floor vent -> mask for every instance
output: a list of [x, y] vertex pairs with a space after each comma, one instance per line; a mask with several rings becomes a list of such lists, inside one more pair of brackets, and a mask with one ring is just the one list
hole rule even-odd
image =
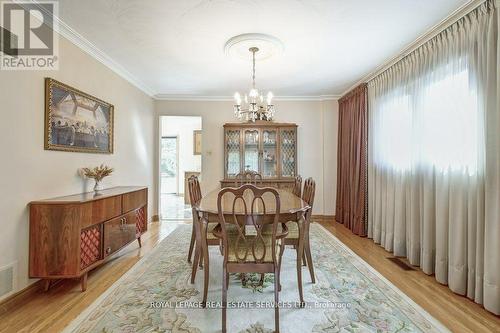
[[4, 298], [14, 293], [15, 289], [16, 273], [16, 262], [11, 264], [0, 268], [0, 299]]
[[402, 269], [406, 271], [410, 271], [415, 270], [412, 266], [409, 265], [405, 262], [399, 258], [395, 257], [388, 257], [387, 259], [394, 263], [395, 264]]

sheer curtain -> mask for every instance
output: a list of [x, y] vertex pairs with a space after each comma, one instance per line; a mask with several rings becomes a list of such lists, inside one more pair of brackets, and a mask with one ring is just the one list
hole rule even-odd
[[439, 282], [447, 285], [455, 292], [466, 296], [481, 304], [494, 313], [499, 314], [500, 240], [499, 149], [498, 133], [500, 129], [497, 93], [497, 15], [492, 1], [487, 1], [476, 9], [377, 77], [369, 83], [369, 194], [368, 235], [397, 256], [407, 256], [411, 264], [420, 266], [425, 273], [434, 274]]

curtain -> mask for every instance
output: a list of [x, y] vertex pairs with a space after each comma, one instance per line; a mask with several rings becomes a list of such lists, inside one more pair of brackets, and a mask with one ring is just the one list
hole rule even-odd
[[366, 236], [367, 198], [367, 84], [362, 84], [346, 95], [339, 100], [338, 166], [337, 171], [337, 182], [336, 221], [342, 223], [354, 233], [361, 236]]
[[497, 74], [499, 66], [498, 35], [498, 18], [493, 1], [487, 1], [371, 81], [368, 88], [369, 104], [368, 186], [369, 190], [368, 236], [397, 256], [406, 256], [412, 265], [419, 265], [426, 274], [434, 274], [438, 282], [448, 285], [451, 290], [484, 305], [486, 309], [500, 315], [500, 192], [500, 122], [498, 98], [499, 88]]

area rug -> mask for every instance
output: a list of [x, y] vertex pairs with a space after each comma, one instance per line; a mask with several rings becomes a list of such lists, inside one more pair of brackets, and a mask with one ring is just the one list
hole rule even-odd
[[[326, 332], [449, 332], [446, 328], [422, 309], [319, 224], [311, 224], [311, 244], [317, 282], [312, 285], [307, 267], [303, 268], [305, 308], [298, 307], [298, 290], [296, 277], [295, 250], [286, 248], [282, 269], [282, 290], [280, 294], [280, 329], [282, 333]], [[191, 266], [186, 261], [191, 229], [190, 225], [180, 225], [148, 255], [140, 261], [66, 328], [65, 332], [81, 333], [86, 332], [110, 333], [115, 332], [173, 332], [177, 333], [220, 332], [221, 328], [222, 259], [216, 247], [210, 249], [210, 281], [208, 297], [208, 308], [200, 308], [203, 287], [203, 270], [198, 272], [195, 284], [190, 283]], [[274, 311], [272, 307], [274, 285], [273, 274], [266, 275], [263, 284], [259, 283], [259, 276], [248, 274], [246, 285], [242, 285], [240, 276], [231, 276], [228, 294], [228, 332], [259, 333], [272, 332], [274, 327]]]

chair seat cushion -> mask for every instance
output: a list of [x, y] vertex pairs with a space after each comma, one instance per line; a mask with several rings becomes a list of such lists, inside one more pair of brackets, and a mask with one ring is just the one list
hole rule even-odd
[[[288, 228], [288, 234], [285, 239], [297, 239], [298, 241], [299, 235], [298, 226], [296, 222], [294, 222], [290, 221], [286, 223], [286, 227]], [[265, 225], [264, 228], [263, 234], [265, 234], [271, 236], [272, 234], [272, 225]], [[283, 232], [281, 224], [278, 224], [277, 231], [278, 234]]]
[[285, 238], [290, 239], [297, 239], [298, 241], [299, 236], [299, 232], [297, 223], [295, 222], [291, 222], [291, 221], [286, 223], [288, 230], [288, 236]]
[[[250, 235], [246, 235], [245, 238], [240, 237], [238, 241], [238, 232], [228, 232], [228, 262], [258, 262], [273, 263], [272, 250], [272, 236], [267, 234], [263, 234], [261, 239], [256, 239], [258, 236]], [[279, 252], [280, 250], [278, 245], [276, 245], [276, 255], [279, 256]], [[255, 258], [252, 250], [252, 246], [255, 242]], [[246, 258], [244, 257], [246, 252]]]
[[215, 222], [211, 223], [208, 223], [207, 234], [207, 240], [214, 240], [218, 238], [214, 236], [212, 232], [216, 228], [219, 223]]

